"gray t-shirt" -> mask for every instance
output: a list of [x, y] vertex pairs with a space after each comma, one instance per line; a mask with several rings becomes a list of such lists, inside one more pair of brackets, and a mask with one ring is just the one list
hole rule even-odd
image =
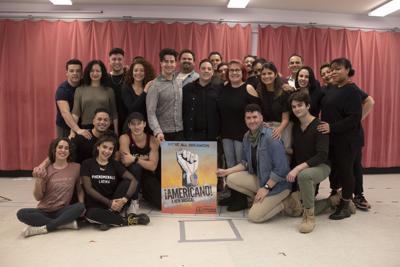
[[118, 118], [118, 115], [116, 105], [115, 96], [112, 88], [107, 87], [103, 87], [81, 86], [76, 89], [74, 99], [74, 104], [73, 108], [72, 113], [81, 118], [81, 124], [84, 125], [92, 124], [96, 109], [101, 108], [105, 108], [110, 111], [113, 120]]

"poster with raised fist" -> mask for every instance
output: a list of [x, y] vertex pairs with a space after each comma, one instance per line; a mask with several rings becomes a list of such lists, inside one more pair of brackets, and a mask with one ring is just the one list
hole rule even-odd
[[161, 146], [161, 164], [162, 210], [163, 213], [198, 214], [215, 214], [217, 205], [217, 178], [216, 174], [217, 166], [217, 142], [163, 142]]

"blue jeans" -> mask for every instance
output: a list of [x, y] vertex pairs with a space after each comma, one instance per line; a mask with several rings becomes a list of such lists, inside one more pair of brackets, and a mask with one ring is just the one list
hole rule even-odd
[[224, 138], [223, 140], [222, 138], [223, 148], [224, 152], [227, 166], [227, 168], [230, 168], [236, 165], [241, 162], [242, 158], [242, 142], [236, 140]]

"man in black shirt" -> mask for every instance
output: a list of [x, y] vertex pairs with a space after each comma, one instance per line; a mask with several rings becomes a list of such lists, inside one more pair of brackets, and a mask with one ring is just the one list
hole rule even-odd
[[213, 69], [211, 61], [205, 59], [201, 61], [199, 66], [200, 70], [200, 78], [193, 82], [186, 85], [183, 89], [183, 102], [182, 106], [183, 124], [185, 139], [189, 141], [216, 141], [219, 131], [219, 120], [217, 104], [218, 92], [218, 86], [212, 84], [211, 82], [213, 75]]
[[315, 219], [314, 212], [318, 213], [328, 207], [327, 201], [321, 201], [315, 202], [314, 197], [315, 191], [315, 185], [326, 179], [330, 172], [330, 167], [328, 164], [329, 136], [318, 132], [317, 127], [322, 121], [310, 114], [310, 96], [305, 92], [300, 91], [291, 95], [289, 102], [293, 112], [297, 119], [293, 125], [293, 162], [295, 167], [288, 173], [287, 178], [288, 182], [293, 182], [297, 179], [300, 188], [300, 192], [303, 202], [304, 209], [303, 214], [303, 220], [299, 227], [300, 233], [309, 233], [315, 228]]
[[[89, 139], [81, 135], [77, 135], [72, 141], [74, 145], [75, 153], [75, 162], [82, 163], [86, 159], [93, 157], [93, 149], [95, 144], [100, 137], [106, 134], [109, 134], [116, 138], [114, 133], [109, 130], [111, 120], [109, 110], [102, 108], [100, 108], [95, 111], [95, 115], [93, 119], [93, 123], [94, 127], [90, 132], [92, 137]], [[39, 177], [45, 177], [47, 174], [46, 168], [49, 166], [50, 162], [47, 157], [41, 164], [33, 169], [33, 174]]]
[[121, 90], [124, 80], [125, 73], [124, 66], [124, 50], [120, 48], [112, 48], [109, 53], [109, 62], [111, 69], [109, 76], [110, 78], [110, 85], [114, 92], [116, 103], [118, 115], [118, 128], [119, 126], [118, 132], [122, 135], [122, 131], [127, 115], [127, 111], [123, 103], [121, 95]]

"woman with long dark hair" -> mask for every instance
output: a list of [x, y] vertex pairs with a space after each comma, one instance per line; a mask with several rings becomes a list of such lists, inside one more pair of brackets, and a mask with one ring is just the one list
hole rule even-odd
[[356, 85], [349, 80], [355, 73], [350, 61], [346, 58], [337, 58], [332, 61], [330, 65], [332, 71], [331, 76], [333, 87], [325, 92], [325, 96], [322, 100], [322, 107], [321, 118], [323, 122], [318, 126], [318, 130], [325, 134], [330, 133], [330, 139], [329, 158], [331, 162], [332, 171], [335, 177], [339, 178], [342, 186], [342, 198], [334, 213], [330, 215], [329, 219], [339, 220], [352, 216], [349, 207], [355, 184], [354, 167], [358, 151], [360, 151], [362, 144], [361, 125], [362, 111], [361, 98]]
[[94, 150], [94, 157], [86, 160], [82, 163], [81, 174], [86, 195], [85, 201], [86, 207], [86, 217], [89, 222], [99, 224], [101, 230], [107, 230], [112, 226], [121, 226], [139, 224], [148, 224], [150, 220], [146, 214], [141, 214], [137, 215], [133, 213], [129, 214], [125, 217], [120, 216], [120, 212], [127, 207], [133, 194], [135, 193], [137, 185], [137, 179], [118, 162], [113, 159], [116, 148], [116, 141], [114, 137], [108, 136], [103, 136], [96, 142]]
[[323, 95], [320, 86], [319, 82], [316, 80], [314, 72], [312, 68], [308, 66], [304, 66], [300, 68], [295, 77], [295, 85], [297, 89], [296, 91], [303, 91], [309, 94], [311, 99], [310, 106], [310, 112], [313, 116], [318, 117], [321, 110], [321, 103]]
[[77, 122], [81, 119], [82, 128], [89, 129], [93, 128], [92, 122], [96, 109], [103, 108], [110, 110], [114, 126], [114, 131], [118, 136], [118, 116], [115, 97], [113, 89], [109, 85], [109, 78], [104, 63], [100, 60], [91, 60], [85, 68], [83, 78], [83, 85], [76, 89], [74, 99], [74, 104], [72, 112], [74, 118]]
[[262, 67], [260, 81], [257, 87], [257, 91], [260, 97], [262, 105], [264, 123], [265, 121], [269, 127], [273, 128], [272, 138], [282, 138], [287, 153], [290, 153], [291, 139], [291, 135], [289, 125], [289, 107], [288, 102], [289, 94], [283, 90], [283, 82], [274, 63], [270, 62], [266, 62]]
[[[40, 234], [45, 234], [60, 229], [79, 229], [75, 220], [82, 214], [85, 208], [83, 202], [83, 193], [81, 189], [80, 176], [80, 165], [76, 163], [71, 162], [73, 157], [71, 140], [64, 138], [58, 138], [51, 142], [49, 149], [48, 157], [51, 164], [47, 168], [47, 175], [44, 177], [40, 177], [33, 173], [35, 181], [33, 196], [39, 201], [37, 208], [25, 208], [18, 211], [17, 214], [18, 219], [29, 226], [24, 231], [24, 236], [27, 237]], [[70, 204], [75, 187], [77, 190], [79, 201], [74, 204]]]

